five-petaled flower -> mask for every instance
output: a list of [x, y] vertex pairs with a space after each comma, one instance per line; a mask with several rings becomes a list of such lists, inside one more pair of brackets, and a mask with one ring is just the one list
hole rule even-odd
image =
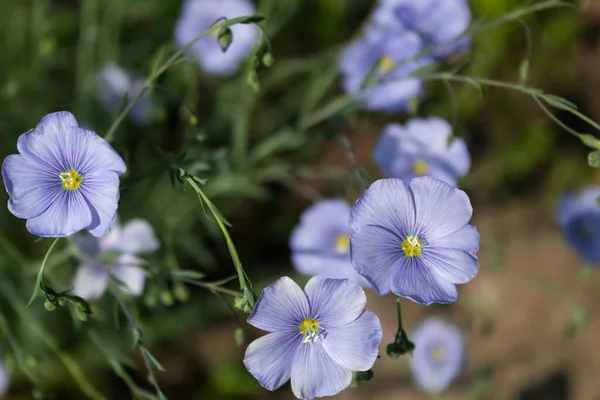
[[457, 326], [447, 323], [436, 317], [429, 317], [423, 321], [411, 335], [411, 339], [416, 347], [412, 356], [409, 360], [415, 381], [422, 390], [431, 393], [438, 393], [446, 390], [461, 372], [464, 364], [465, 351], [463, 334]]
[[427, 177], [420, 177], [412, 180], [408, 187], [401, 179], [384, 179], [376, 181], [358, 200], [351, 212], [351, 260], [357, 271], [367, 279], [380, 296], [391, 292], [425, 305], [433, 303], [454, 303], [457, 298], [456, 284], [468, 282], [477, 274], [479, 265], [476, 253], [479, 247], [479, 234], [476, 228], [468, 223], [472, 215], [472, 206], [466, 193], [442, 181]]
[[350, 262], [350, 205], [343, 199], [331, 199], [318, 202], [303, 212], [300, 223], [293, 231], [290, 238], [290, 247], [292, 251], [292, 259], [295, 269], [302, 274], [313, 276], [321, 276], [342, 279], [347, 278], [363, 286], [369, 286], [368, 282], [358, 274]]
[[346, 279], [342, 280], [317, 277], [311, 278], [303, 290], [288, 277], [283, 277], [264, 290], [248, 320], [251, 325], [270, 333], [256, 340], [249, 345], [244, 358], [244, 363], [249, 372], [268, 390], [275, 390], [291, 379], [292, 391], [297, 398], [304, 399], [335, 395], [350, 385], [353, 371], [367, 371], [373, 366], [378, 354], [378, 346], [382, 338], [382, 328], [376, 314], [364, 310], [366, 299], [364, 291], [356, 284]]
[[467, 29], [471, 21], [471, 13], [467, 0], [381, 0], [373, 15], [373, 23], [382, 27], [393, 26], [398, 26], [420, 35], [426, 46], [433, 46], [435, 56], [444, 57], [452, 53], [465, 50], [470, 45], [470, 38], [463, 34]]
[[[126, 286], [121, 288], [128, 294], [136, 296], [142, 294], [145, 278], [145, 272], [139, 267], [146, 262], [137, 256], [156, 251], [159, 247], [159, 243], [150, 224], [146, 220], [136, 219], [127, 222], [122, 228], [116, 218], [108, 233], [99, 239], [87, 234], [82, 234], [75, 237], [75, 244], [81, 256], [81, 263], [73, 280], [73, 294], [89, 300], [97, 299], [105, 292], [111, 275], [118, 279], [118, 283]], [[101, 265], [103, 258], [107, 259], [113, 257], [111, 265]]]
[[[343, 76], [343, 87], [346, 93], [353, 95], [365, 102], [365, 107], [370, 110], [382, 110], [390, 112], [404, 111], [412, 99], [419, 97], [422, 93], [422, 83], [420, 79], [408, 76], [419, 68], [430, 63], [431, 59], [427, 57], [420, 57], [412, 59], [422, 48], [422, 42], [418, 35], [409, 31], [395, 28], [377, 29], [369, 27], [357, 41], [351, 44], [344, 50], [339, 66]], [[367, 82], [368, 78], [373, 80], [372, 84]]]
[[413, 118], [404, 125], [396, 124], [390, 124], [385, 127], [381, 137], [374, 151], [374, 159], [386, 177], [402, 179], [406, 183], [419, 176], [429, 176], [446, 182], [456, 187], [457, 179], [467, 174], [470, 167], [470, 156], [466, 145], [463, 139], [456, 137], [452, 138], [452, 128], [448, 122], [440, 118], [433, 118], [424, 119]]
[[[236, 24], [230, 27], [233, 37], [231, 43], [224, 53], [218, 41], [217, 34], [209, 35], [201, 39], [190, 48], [189, 53], [195, 57], [204, 71], [212, 75], [223, 76], [231, 76], [237, 71], [239, 66], [248, 56], [259, 37], [259, 32], [257, 27], [250, 24]], [[181, 14], [176, 24], [175, 37], [177, 42], [181, 47], [185, 46], [208, 29], [215, 23], [224, 18], [231, 19], [244, 16], [254, 15], [256, 10], [253, 4], [247, 0], [185, 0], [182, 9]]]
[[596, 264], [600, 263], [600, 207], [597, 200], [600, 196], [600, 186], [591, 185], [585, 188], [579, 194], [566, 194], [561, 200], [558, 211], [558, 219], [567, 240], [580, 254], [588, 263]]
[[27, 219], [26, 227], [32, 234], [42, 237], [61, 237], [71, 235], [86, 228], [93, 236], [100, 237], [107, 231], [116, 213], [119, 197], [119, 176], [125, 172], [126, 167], [122, 159], [107, 142], [92, 131], [80, 128], [74, 116], [68, 112], [56, 112], [45, 116], [36, 128], [21, 135], [17, 143], [19, 154], [7, 156], [2, 166], [2, 177], [9, 196], [8, 207], [11, 213], [20, 218]]

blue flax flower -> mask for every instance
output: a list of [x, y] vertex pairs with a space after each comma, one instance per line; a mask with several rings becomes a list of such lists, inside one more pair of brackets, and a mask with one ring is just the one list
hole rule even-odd
[[459, 328], [435, 317], [431, 317], [424, 320], [412, 334], [411, 339], [416, 347], [413, 353], [413, 357], [409, 360], [415, 381], [422, 390], [431, 393], [438, 393], [446, 390], [461, 372], [464, 364], [464, 358], [465, 352], [463, 335]]
[[[146, 275], [141, 267], [146, 262], [137, 256], [147, 254], [156, 251], [159, 247], [159, 243], [150, 224], [146, 221], [139, 219], [131, 220], [122, 227], [115, 218], [109, 232], [100, 239], [83, 234], [75, 238], [75, 243], [81, 255], [82, 260], [73, 281], [73, 294], [89, 300], [97, 299], [105, 292], [110, 278], [108, 271], [124, 285], [123, 290], [128, 294], [137, 296], [142, 293]], [[107, 268], [100, 265], [101, 258], [112, 256], [114, 264]]]
[[290, 238], [293, 265], [298, 272], [307, 275], [342, 279], [347, 278], [363, 286], [369, 286], [367, 281], [358, 274], [350, 262], [350, 205], [343, 199], [331, 199], [318, 202], [303, 212], [300, 224], [294, 229]]
[[561, 200], [558, 211], [558, 219], [567, 241], [579, 252], [586, 262], [594, 264], [600, 263], [600, 207], [597, 202], [598, 197], [600, 197], [600, 186], [588, 186], [577, 194], [566, 194]]
[[[375, 29], [369, 27], [361, 38], [344, 49], [340, 63], [340, 67], [343, 77], [343, 88], [346, 93], [353, 95], [365, 102], [365, 107], [370, 110], [381, 110], [391, 112], [405, 111], [410, 100], [422, 94], [422, 83], [420, 79], [407, 77], [413, 72], [419, 68], [431, 62], [429, 58], [408, 59], [422, 50], [422, 42], [418, 35], [409, 31], [395, 28]], [[363, 85], [370, 72], [377, 83], [365, 88]]]
[[380, 0], [379, 5], [374, 12], [373, 19], [375, 24], [383, 27], [390, 26], [399, 26], [420, 35], [426, 46], [434, 46], [436, 56], [443, 57], [456, 52], [465, 50], [470, 44], [470, 38], [462, 35], [469, 26], [471, 19], [471, 13], [467, 0]]
[[441, 181], [428, 177], [420, 177], [412, 180], [409, 187], [400, 179], [384, 179], [376, 181], [358, 200], [351, 212], [351, 260], [357, 271], [367, 279], [380, 296], [391, 292], [425, 305], [433, 303], [454, 303], [457, 298], [456, 284], [466, 283], [476, 275], [479, 265], [476, 253], [479, 247], [479, 234], [476, 228], [468, 223], [472, 215], [472, 206], [466, 193]]
[[4, 365], [0, 365], [0, 396], [4, 396], [8, 390], [10, 386], [11, 380], [11, 378], [8, 372], [8, 371]]
[[[100, 99], [106, 108], [112, 111], [117, 111], [121, 105], [123, 100], [126, 95], [129, 102], [136, 98], [145, 85], [145, 80], [122, 68], [114, 64], [110, 63], [102, 67], [97, 74], [97, 83]], [[156, 109], [156, 105], [153, 98], [146, 92], [136, 103], [129, 113], [128, 116], [133, 123], [139, 126], [147, 125], [151, 120], [152, 116]]]
[[440, 118], [433, 118], [423, 119], [415, 118], [408, 121], [406, 125], [390, 124], [385, 127], [381, 137], [374, 151], [374, 159], [386, 177], [403, 179], [407, 184], [415, 177], [426, 175], [446, 182], [456, 187], [457, 179], [467, 174], [470, 168], [470, 156], [465, 142], [460, 138], [451, 138], [452, 132], [451, 124]]
[[352, 371], [367, 371], [373, 366], [378, 354], [378, 346], [382, 338], [382, 328], [376, 314], [364, 310], [366, 299], [364, 291], [356, 284], [350, 281], [317, 277], [311, 278], [303, 290], [288, 277], [283, 277], [264, 290], [248, 320], [249, 324], [270, 333], [256, 340], [249, 345], [245, 354], [244, 365], [266, 390], [275, 390], [291, 379], [292, 392], [298, 399], [312, 399], [316, 397], [333, 396], [349, 386], [352, 379]]
[[[216, 33], [205, 37], [192, 46], [189, 52], [196, 58], [203, 70], [212, 75], [223, 76], [231, 76], [238, 70], [239, 64], [245, 60], [259, 38], [259, 32], [257, 27], [250, 24], [237, 24], [230, 27], [233, 39], [228, 49], [224, 53], [218, 42]], [[256, 10], [253, 4], [247, 0], [185, 0], [181, 14], [176, 24], [175, 37], [179, 46], [183, 47], [199, 36], [222, 17], [229, 19], [256, 14]]]
[[126, 168], [122, 159], [107, 142], [94, 132], [80, 128], [74, 116], [68, 112], [56, 112], [45, 116], [36, 128], [21, 135], [16, 145], [20, 154], [10, 155], [5, 159], [2, 168], [2, 175], [6, 189], [10, 197], [8, 204], [9, 211], [18, 218], [27, 219], [26, 227], [32, 234], [42, 237], [61, 237], [71, 235], [86, 228], [93, 236], [100, 237], [107, 231], [116, 213], [119, 197], [119, 176], [123, 174]]

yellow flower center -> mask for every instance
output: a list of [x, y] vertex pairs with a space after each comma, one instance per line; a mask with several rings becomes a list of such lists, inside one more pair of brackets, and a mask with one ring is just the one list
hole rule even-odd
[[433, 349], [430, 353], [432, 360], [438, 363], [442, 362], [445, 359], [446, 355], [446, 349], [442, 346], [438, 346]]
[[336, 239], [335, 246], [337, 253], [342, 254], [348, 253], [350, 246], [350, 237], [347, 235], [339, 235]]
[[303, 343], [313, 343], [317, 341], [319, 337], [320, 327], [319, 322], [311, 318], [307, 318], [299, 324], [299, 329], [300, 333], [304, 338]]
[[384, 73], [384, 74], [389, 72], [396, 67], [396, 63], [390, 56], [386, 55], [385, 55], [380, 59], [379, 64], [379, 72]]
[[407, 257], [411, 257], [420, 256], [422, 249], [422, 241], [416, 236], [411, 235], [406, 237], [406, 239], [402, 243], [402, 249]]
[[77, 190], [83, 181], [83, 177], [74, 169], [70, 169], [69, 171], [60, 173], [59, 176], [62, 182], [63, 189], [70, 190]]
[[413, 167], [413, 171], [415, 175], [420, 176], [424, 176], [428, 171], [428, 165], [426, 161], [419, 159], [418, 159], [414, 162]]

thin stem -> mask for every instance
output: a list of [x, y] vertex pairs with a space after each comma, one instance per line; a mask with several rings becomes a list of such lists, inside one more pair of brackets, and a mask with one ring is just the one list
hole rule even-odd
[[248, 20], [251, 16], [244, 16], [232, 19], [214, 25], [210, 28], [173, 54], [158, 70], [149, 77], [137, 95], [117, 117], [114, 121], [106, 134], [105, 139], [110, 142], [112, 140], [117, 129], [127, 115], [135, 105], [152, 86], [155, 81], [168, 69], [178, 61], [181, 56], [201, 39], [219, 30], [236, 24]]
[[363, 178], [361, 171], [361, 167], [358, 162], [356, 156], [354, 149], [350, 140], [348, 136], [344, 132], [340, 131], [337, 136], [345, 152], [354, 174], [359, 185], [363, 191], [368, 189], [368, 185]]
[[243, 293], [237, 291], [224, 288], [218, 286], [214, 286], [203, 282], [185, 278], [180, 278], [174, 275], [173, 278], [179, 281], [195, 286], [206, 289], [214, 293], [218, 292], [232, 296], [237, 297], [243, 295]]
[[[150, 361], [146, 351], [148, 351], [144, 344], [140, 340], [136, 344], [139, 349], [141, 354], [144, 361], [145, 367], [148, 372], [151, 381], [157, 394], [161, 399], [165, 397], [160, 388]], [[129, 311], [121, 294], [120, 289], [113, 284], [111, 284], [111, 290], [128, 322], [132, 329], [136, 331], [140, 331], [140, 330], [135, 320]]]
[[44, 257], [36, 279], [36, 283], [31, 297], [27, 305], [27, 307], [31, 305], [38, 295], [43, 285], [43, 275], [50, 256], [58, 241], [62, 238], [58, 237], [54, 239], [54, 240], [46, 253]]

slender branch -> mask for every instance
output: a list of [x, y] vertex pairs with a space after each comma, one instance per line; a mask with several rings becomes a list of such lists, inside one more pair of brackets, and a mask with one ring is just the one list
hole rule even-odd
[[216, 294], [217, 292], [225, 294], [236, 297], [244, 295], [241, 292], [224, 288], [218, 286], [214, 286], [203, 282], [185, 278], [181, 278], [173, 275], [173, 278], [179, 281], [208, 290]]

